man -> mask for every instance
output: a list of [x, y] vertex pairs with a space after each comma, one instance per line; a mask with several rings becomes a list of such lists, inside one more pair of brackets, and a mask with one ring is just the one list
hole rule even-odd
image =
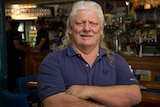
[[50, 54], [44, 59], [39, 69], [38, 80], [38, 87], [40, 99], [42, 100], [44, 107], [129, 107], [140, 103], [141, 99], [141, 94], [138, 82], [130, 71], [129, 67], [124, 58], [117, 54], [109, 50], [106, 46], [103, 41], [104, 16], [101, 7], [96, 3], [92, 1], [80, 1], [74, 4], [71, 12], [68, 18], [67, 24], [66, 35], [63, 39], [64, 45], [60, 46], [61, 49]]
[[49, 40], [48, 31], [47, 31], [43, 28], [44, 24], [44, 22], [42, 21], [37, 21], [35, 25], [37, 30], [37, 35], [36, 40], [35, 49], [43, 51], [49, 51], [50, 50], [49, 45]]
[[6, 20], [6, 27], [7, 43], [7, 88], [8, 90], [13, 92], [17, 91], [17, 84], [16, 79], [19, 77], [23, 76], [23, 72], [21, 68], [21, 64], [23, 59], [24, 59], [24, 52], [28, 52], [30, 49], [30, 47], [24, 46], [22, 43], [22, 37], [20, 33], [17, 29], [18, 29], [19, 23], [19, 22], [14, 21]]

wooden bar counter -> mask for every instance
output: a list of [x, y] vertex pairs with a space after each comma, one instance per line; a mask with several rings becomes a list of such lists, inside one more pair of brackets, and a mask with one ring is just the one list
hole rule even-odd
[[[136, 70], [142, 70], [143, 73], [143, 70], [147, 70], [151, 71], [151, 80], [147, 81], [141, 81], [140, 79], [140, 84], [146, 87], [146, 88], [155, 89], [159, 89], [160, 91], [160, 82], [156, 82], [155, 79], [156, 76], [160, 76], [160, 56], [146, 56], [138, 57], [133, 55], [131, 56], [121, 54], [131, 66], [132, 70], [133, 68], [133, 72], [134, 74]], [[142, 90], [142, 102], [136, 107], [160, 107], [160, 93], [148, 92]]]
[[[142, 90], [142, 100], [140, 104], [139, 103], [138, 107], [159, 107], [160, 105], [160, 93], [159, 93], [155, 93], [154, 91], [147, 92]], [[140, 81], [140, 84], [149, 89], [158, 89], [159, 91], [160, 92], [160, 82], [152, 81]]]
[[160, 76], [160, 56], [145, 56], [139, 57], [132, 55], [134, 56], [130, 56], [121, 54], [131, 66], [131, 68], [132, 68], [134, 72], [138, 69], [143, 70], [150, 70], [151, 72], [151, 81], [155, 81], [155, 77], [158, 76]]
[[23, 76], [31, 76], [39, 74], [38, 73], [38, 69], [43, 59], [46, 55], [50, 53], [51, 52], [45, 52], [33, 51], [29, 51], [31, 52], [26, 52], [25, 55], [25, 57], [22, 63], [23, 72]]

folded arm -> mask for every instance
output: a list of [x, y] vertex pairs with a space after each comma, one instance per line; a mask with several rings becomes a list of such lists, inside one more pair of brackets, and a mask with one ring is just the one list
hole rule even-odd
[[78, 97], [82, 99], [91, 99], [97, 102], [106, 106], [107, 107], [129, 107], [137, 104], [140, 103], [140, 102], [142, 98], [139, 86], [137, 85], [128, 85], [106, 86], [102, 87], [94, 86], [86, 86], [78, 85], [74, 85], [70, 87], [66, 92], [68, 94]]
[[81, 99], [72, 95], [67, 94], [63, 92], [61, 93], [59, 93], [48, 97], [43, 100], [43, 106], [46, 107], [106, 107], [106, 106], [93, 102], [87, 100]]

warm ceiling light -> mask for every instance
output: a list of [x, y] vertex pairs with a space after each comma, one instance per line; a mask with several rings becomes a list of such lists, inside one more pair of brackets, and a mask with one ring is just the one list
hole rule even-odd
[[13, 15], [11, 16], [13, 20], [35, 20], [39, 18], [37, 17], [33, 17], [25, 16], [27, 17], [23, 16], [19, 16]]
[[14, 4], [12, 5], [11, 6], [12, 9], [19, 8], [36, 8], [38, 6], [34, 4]]
[[145, 3], [144, 8], [145, 9], [151, 9], [151, 4], [147, 3]]

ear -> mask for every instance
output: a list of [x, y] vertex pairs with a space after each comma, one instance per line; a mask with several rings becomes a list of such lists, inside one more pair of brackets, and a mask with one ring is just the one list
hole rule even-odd
[[72, 28], [73, 27], [69, 26], [68, 31], [69, 34], [72, 34]]
[[104, 31], [104, 27], [102, 27], [101, 30], [101, 35], [103, 35]]

